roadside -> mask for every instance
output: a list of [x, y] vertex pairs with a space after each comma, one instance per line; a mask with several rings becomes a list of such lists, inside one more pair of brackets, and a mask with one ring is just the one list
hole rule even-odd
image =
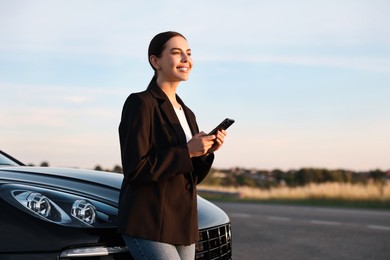
[[243, 186], [233, 187], [212, 186], [198, 185], [198, 194], [209, 200], [220, 201], [254, 202], [268, 204], [280, 204], [318, 206], [328, 206], [377, 209], [390, 209], [390, 182], [382, 185], [371, 184], [329, 183], [322, 183], [320, 184], [312, 184], [296, 187], [277, 187], [265, 189], [261, 188], [256, 188]]

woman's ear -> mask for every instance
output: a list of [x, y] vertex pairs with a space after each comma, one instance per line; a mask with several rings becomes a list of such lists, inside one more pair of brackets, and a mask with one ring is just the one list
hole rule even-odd
[[160, 69], [160, 65], [159, 64], [158, 59], [155, 55], [151, 55], [149, 59], [150, 59], [150, 63], [151, 63], [155, 70], [159, 70]]

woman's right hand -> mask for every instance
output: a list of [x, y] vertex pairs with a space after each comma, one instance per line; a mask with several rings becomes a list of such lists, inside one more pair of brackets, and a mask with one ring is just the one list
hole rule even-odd
[[187, 145], [189, 152], [190, 157], [197, 157], [201, 156], [206, 155], [209, 149], [214, 145], [214, 141], [216, 137], [215, 135], [209, 135], [202, 131], [203, 132], [197, 133], [199, 134], [194, 135], [192, 139], [191, 138], [187, 144]]

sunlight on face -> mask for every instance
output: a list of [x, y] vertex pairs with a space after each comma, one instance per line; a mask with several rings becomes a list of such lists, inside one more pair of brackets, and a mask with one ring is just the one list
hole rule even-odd
[[176, 82], [179, 81], [184, 81], [188, 79], [192, 66], [191, 50], [186, 40], [179, 36], [177, 36], [172, 38], [166, 43], [165, 48], [160, 58], [157, 58], [157, 62], [159, 67], [158, 76], [166, 81], [172, 81]]

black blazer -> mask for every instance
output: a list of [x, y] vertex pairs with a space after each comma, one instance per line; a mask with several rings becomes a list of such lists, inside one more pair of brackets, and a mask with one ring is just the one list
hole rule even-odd
[[[139, 93], [133, 93], [127, 99], [123, 108], [121, 121], [119, 127], [119, 134], [124, 178], [120, 195], [118, 216], [119, 224], [119, 231], [124, 234], [136, 236], [141, 238], [179, 245], [188, 245], [194, 243], [198, 240], [198, 230], [196, 184], [203, 180], [209, 172], [214, 158], [214, 153], [208, 156], [190, 158], [186, 142], [186, 137], [171, 103], [166, 95], [158, 86], [156, 82], [152, 81], [147, 90]], [[177, 95], [178, 102], [182, 105], [189, 125], [193, 135], [199, 132], [194, 114]]]

